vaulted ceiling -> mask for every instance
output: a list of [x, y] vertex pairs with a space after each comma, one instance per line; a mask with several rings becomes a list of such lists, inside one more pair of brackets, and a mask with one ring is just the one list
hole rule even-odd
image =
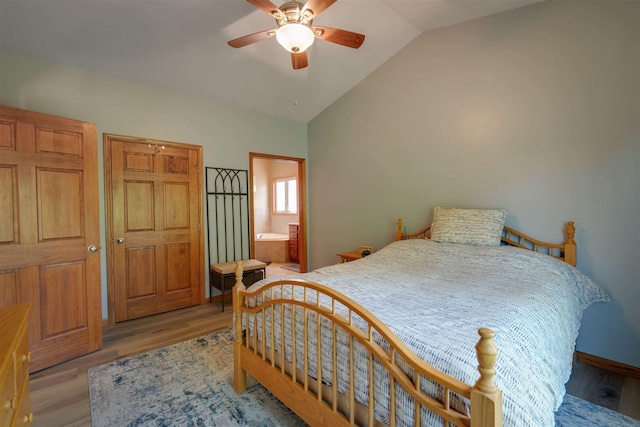
[[358, 51], [319, 39], [308, 49], [309, 67], [299, 70], [292, 70], [290, 55], [272, 38], [238, 49], [228, 46], [226, 41], [248, 34], [277, 27], [274, 19], [243, 0], [0, 0], [0, 50], [6, 52], [89, 71], [98, 74], [160, 88], [226, 105], [306, 123], [353, 87], [423, 32], [534, 3], [542, 0], [339, 0], [314, 20], [313, 24], [349, 30], [367, 35], [364, 43]]

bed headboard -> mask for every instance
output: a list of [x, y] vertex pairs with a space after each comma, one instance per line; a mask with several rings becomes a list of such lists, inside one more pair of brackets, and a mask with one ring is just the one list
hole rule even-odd
[[[576, 244], [574, 240], [575, 230], [574, 221], [569, 221], [565, 226], [566, 239], [564, 243], [558, 244], [543, 242], [533, 238], [517, 230], [506, 226], [503, 228], [501, 240], [502, 244], [513, 246], [529, 250], [547, 254], [570, 264], [576, 267]], [[421, 238], [429, 239], [431, 226], [429, 226], [415, 233], [407, 234], [403, 233], [403, 224], [400, 217], [397, 222], [397, 228], [395, 240], [401, 240]]]

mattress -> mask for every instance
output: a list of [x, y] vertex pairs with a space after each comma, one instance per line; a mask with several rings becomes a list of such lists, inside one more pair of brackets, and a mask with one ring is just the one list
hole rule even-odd
[[[478, 377], [475, 345], [478, 339], [477, 328], [488, 327], [496, 333], [495, 343], [499, 350], [495, 380], [503, 395], [504, 426], [554, 426], [554, 411], [560, 406], [571, 371], [572, 357], [583, 310], [591, 304], [608, 300], [606, 293], [584, 274], [570, 265], [546, 255], [507, 246], [483, 247], [438, 243], [423, 238], [396, 242], [358, 261], [322, 268], [313, 272], [289, 277], [322, 283], [343, 293], [367, 309], [390, 328], [415, 354], [434, 367], [468, 384], [474, 384]], [[376, 387], [375, 419], [385, 422], [389, 415], [388, 378], [379, 366], [374, 368]], [[356, 358], [356, 399], [365, 404], [368, 394], [366, 353], [363, 348]], [[410, 425], [413, 411], [410, 399], [398, 392], [396, 407], [398, 425]], [[322, 360], [328, 360], [331, 350], [331, 330], [322, 330]], [[339, 364], [337, 378], [340, 391], [348, 390], [348, 368]], [[333, 378], [332, 365], [322, 365], [322, 383], [330, 384]], [[280, 321], [291, 322], [290, 312], [281, 315], [275, 310], [276, 332]], [[292, 360], [291, 338], [285, 337], [285, 358]], [[309, 363], [311, 376], [317, 377], [315, 367], [317, 355], [312, 352]], [[425, 425], [442, 425], [434, 415], [422, 417]], [[423, 388], [437, 396], [439, 389], [426, 383]], [[338, 344], [347, 346], [348, 338], [338, 333]], [[255, 289], [275, 279], [265, 279], [249, 289]], [[302, 328], [301, 315], [297, 319], [297, 329]], [[299, 368], [302, 349], [297, 348]], [[315, 328], [315, 322], [310, 321], [310, 328]], [[276, 335], [276, 349], [280, 338]]]

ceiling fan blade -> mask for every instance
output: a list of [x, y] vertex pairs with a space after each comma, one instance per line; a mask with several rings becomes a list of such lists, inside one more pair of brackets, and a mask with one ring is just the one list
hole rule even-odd
[[338, 0], [308, 0], [302, 10], [303, 14], [307, 10], [312, 10], [314, 17], [316, 17], [322, 12], [335, 3]]
[[275, 34], [275, 30], [265, 30], [260, 32], [244, 36], [227, 42], [231, 46], [235, 48], [239, 48], [270, 38]]
[[308, 66], [308, 58], [305, 50], [304, 52], [298, 53], [291, 53], [291, 57], [293, 69], [295, 69], [295, 70], [304, 68]]
[[330, 42], [356, 49], [360, 47], [364, 41], [365, 35], [349, 31], [327, 27], [314, 26], [312, 29], [317, 37]]
[[246, 0], [251, 4], [257, 8], [267, 13], [272, 16], [281, 15], [280, 9], [276, 6], [269, 0]]

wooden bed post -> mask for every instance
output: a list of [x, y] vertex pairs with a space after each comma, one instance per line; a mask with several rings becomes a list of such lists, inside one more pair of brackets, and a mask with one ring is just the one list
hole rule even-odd
[[398, 218], [397, 223], [397, 229], [395, 237], [396, 242], [397, 241], [402, 240], [403, 231], [402, 230], [403, 226], [402, 219], [400, 218]]
[[565, 262], [571, 265], [576, 266], [577, 261], [576, 258], [576, 244], [574, 240], [575, 230], [574, 221], [569, 221], [566, 226], [566, 239], [564, 251], [564, 256]]
[[243, 393], [247, 388], [247, 372], [241, 366], [241, 355], [243, 342], [242, 317], [242, 313], [241, 309], [244, 305], [244, 297], [239, 293], [247, 288], [242, 282], [243, 274], [243, 268], [241, 262], [237, 260], [235, 270], [235, 276], [236, 282], [234, 287], [232, 296], [233, 300], [233, 308], [235, 319], [235, 338], [233, 346], [234, 350], [234, 390], [238, 393]]
[[482, 328], [477, 331], [481, 337], [476, 346], [477, 357], [479, 364], [480, 377], [474, 386], [471, 392], [471, 427], [502, 427], [502, 394], [498, 389], [493, 380], [495, 373], [495, 365], [498, 352], [493, 340], [495, 333], [491, 330], [486, 328]]

